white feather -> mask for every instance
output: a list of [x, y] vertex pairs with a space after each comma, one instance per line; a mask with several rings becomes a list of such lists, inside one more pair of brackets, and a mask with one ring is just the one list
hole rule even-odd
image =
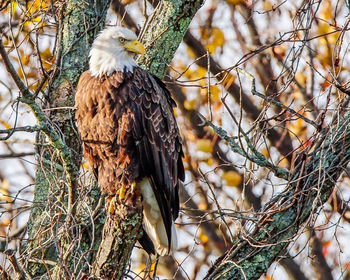
[[124, 71], [133, 72], [133, 68], [138, 65], [137, 64], [131, 55], [121, 46], [119, 42], [119, 38], [122, 37], [128, 40], [136, 40], [137, 38], [134, 32], [128, 29], [120, 27], [109, 27], [101, 32], [95, 40], [90, 51], [89, 56], [90, 57], [89, 64], [89, 68], [91, 75], [96, 77], [100, 77], [105, 74], [108, 75], [112, 74], [115, 71]]
[[[157, 201], [149, 181], [146, 177], [139, 184], [143, 198], [143, 226], [145, 231], [152, 241], [154, 245], [156, 251], [159, 255], [163, 256], [168, 254], [168, 240], [165, 227]], [[176, 250], [177, 246], [177, 242], [176, 229], [173, 222], [172, 224], [171, 233], [171, 242], [170, 251]]]

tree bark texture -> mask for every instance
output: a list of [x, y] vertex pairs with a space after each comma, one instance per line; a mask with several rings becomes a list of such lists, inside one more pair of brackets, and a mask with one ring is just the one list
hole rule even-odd
[[[347, 113], [334, 124], [332, 128], [323, 132], [312, 152], [308, 154], [305, 152], [300, 155], [300, 159], [289, 180], [286, 190], [275, 198], [263, 209], [264, 215], [257, 224], [242, 231], [234, 246], [224, 255], [220, 257], [208, 273], [205, 279], [258, 279], [278, 257], [282, 255], [288, 245], [298, 233], [300, 229], [313, 223], [318, 207], [325, 203], [333, 191], [337, 180], [350, 161], [350, 113]], [[220, 137], [224, 137], [224, 131], [216, 131]]]
[[109, 213], [103, 230], [102, 239], [96, 258], [93, 274], [102, 279], [122, 279], [129, 263], [132, 250], [136, 241], [141, 237], [142, 233], [141, 224], [142, 226], [142, 210], [141, 197], [140, 193], [134, 192], [126, 200], [119, 204], [115, 204], [117, 208], [112, 218]]
[[161, 79], [163, 79], [170, 63], [187, 30], [190, 23], [196, 13], [203, 3], [203, 0], [184, 0], [180, 1], [170, 0], [159, 1], [159, 2], [154, 12], [147, 23], [144, 31], [142, 35], [142, 41], [146, 48], [146, 53], [143, 57], [139, 59], [139, 63], [144, 68]]

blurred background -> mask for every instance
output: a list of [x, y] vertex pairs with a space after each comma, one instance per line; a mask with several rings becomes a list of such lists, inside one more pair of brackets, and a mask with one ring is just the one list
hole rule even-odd
[[[244, 153], [246, 145], [241, 143], [242, 153], [238, 155], [208, 127], [201, 126], [199, 113], [234, 137], [244, 132], [257, 150], [278, 167], [293, 170], [295, 158], [303, 151], [311, 149], [318, 132], [348, 106], [350, 60], [349, 51], [349, 8], [346, 1], [253, 1], [231, 0], [223, 1], [207, 0], [195, 17], [169, 68], [165, 81], [178, 105], [175, 113], [184, 142], [186, 181], [181, 192], [181, 213], [176, 222], [179, 238], [179, 248], [173, 257], [162, 258], [157, 265], [157, 278], [162, 279], [202, 279], [215, 260], [229, 248], [233, 238], [259, 216], [259, 209], [284, 189], [286, 182], [247, 158]], [[0, 253], [10, 249], [19, 252], [19, 244], [27, 239], [26, 228], [33, 199], [35, 173], [37, 166], [36, 121], [30, 109], [19, 101], [18, 89], [0, 59], [0, 231]], [[349, 170], [344, 170], [330, 199], [311, 219], [311, 226], [303, 228], [291, 243], [286, 254], [273, 264], [261, 279], [350, 279], [350, 248], [347, 243], [350, 237], [349, 184]], [[61, 109], [45, 107], [47, 97], [43, 93], [50, 85], [43, 77], [50, 74], [57, 58], [58, 18], [63, 15], [54, 12], [63, 1], [45, 0], [2, 1], [0, 5], [0, 27], [3, 43], [19, 76], [30, 89], [38, 94], [44, 112]], [[108, 12], [107, 25], [121, 25], [131, 28], [138, 33], [151, 15], [158, 1], [114, 1]], [[142, 249], [134, 248], [128, 274], [133, 280], [151, 277], [145, 271], [154, 270], [156, 261], [150, 260]], [[3, 253], [0, 265], [5, 269], [11, 265]], [[87, 172], [88, 166], [84, 162], [81, 167], [82, 173]], [[278, 107], [269, 98], [278, 102]]]

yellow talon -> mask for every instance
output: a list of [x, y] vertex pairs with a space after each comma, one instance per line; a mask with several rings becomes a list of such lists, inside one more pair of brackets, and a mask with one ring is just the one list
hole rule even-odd
[[120, 202], [125, 199], [126, 188], [123, 186], [119, 189], [118, 189], [117, 193], [119, 198], [119, 202]]
[[113, 197], [110, 202], [109, 207], [109, 211], [112, 215], [115, 214], [116, 207], [115, 206], [115, 197]]
[[131, 188], [130, 192], [133, 193], [134, 193], [134, 189], [136, 188], [136, 182], [134, 182], [131, 184]]

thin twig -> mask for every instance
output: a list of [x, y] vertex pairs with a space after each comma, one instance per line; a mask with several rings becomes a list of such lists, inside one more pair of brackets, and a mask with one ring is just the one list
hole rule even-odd
[[251, 91], [253, 95], [256, 95], [261, 98], [272, 104], [284, 109], [285, 110], [297, 116], [313, 126], [317, 129], [318, 128], [318, 124], [317, 124], [313, 121], [305, 117], [297, 112], [291, 108], [272, 98], [265, 95], [256, 91], [255, 81], [255, 77], [241, 68], [237, 68], [237, 71], [243, 74], [249, 79], [251, 80], [252, 84]]
[[220, 127], [215, 125], [204, 117], [204, 116], [199, 113], [199, 115], [202, 121], [201, 125], [205, 126], [206, 125], [212, 128], [217, 135], [228, 143], [232, 151], [237, 153], [245, 157], [254, 162], [261, 167], [265, 167], [271, 170], [276, 176], [285, 180], [288, 180], [290, 173], [286, 170], [278, 167], [273, 164], [267, 160], [265, 156], [255, 149], [253, 145], [249, 141], [245, 136], [249, 149], [252, 149], [253, 154], [249, 154], [242, 150], [239, 144], [236, 143], [234, 138], [228, 136], [226, 131]]

